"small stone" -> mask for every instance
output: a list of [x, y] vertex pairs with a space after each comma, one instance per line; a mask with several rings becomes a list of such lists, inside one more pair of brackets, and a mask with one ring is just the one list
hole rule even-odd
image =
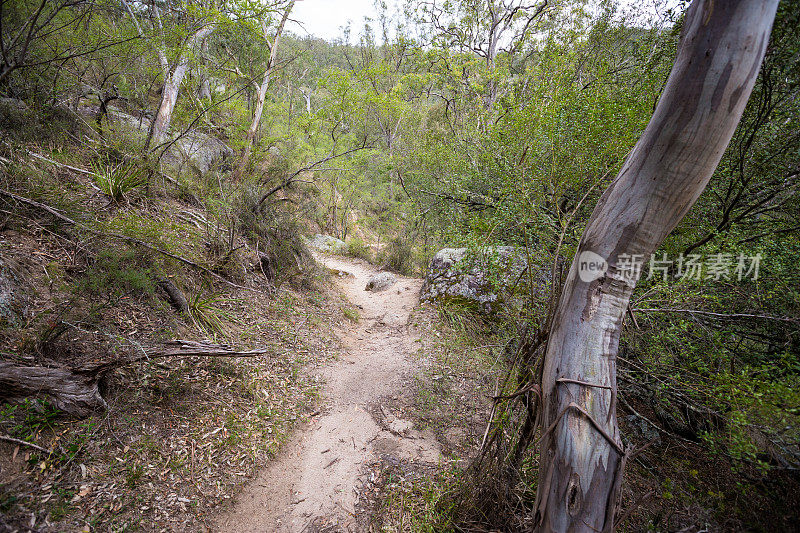
[[376, 274], [370, 278], [366, 286], [365, 290], [375, 292], [383, 291], [397, 282], [396, 276], [388, 272], [381, 272]]

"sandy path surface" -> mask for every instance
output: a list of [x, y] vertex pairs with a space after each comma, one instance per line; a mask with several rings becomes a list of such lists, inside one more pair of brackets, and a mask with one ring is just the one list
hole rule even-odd
[[[276, 459], [239, 494], [234, 505], [218, 521], [217, 530], [224, 532], [299, 532], [311, 530], [316, 522], [337, 523], [342, 531], [358, 531], [355, 519], [356, 489], [365, 464], [384, 453], [406, 460], [437, 462], [440, 458], [440, 448], [433, 435], [415, 430], [410, 422], [395, 416], [381, 405], [383, 399], [397, 397], [402, 394], [403, 379], [411, 369], [410, 353], [416, 349], [415, 338], [407, 326], [410, 312], [417, 303], [421, 280], [398, 276], [398, 282], [382, 292], [374, 293], [365, 290], [367, 280], [378, 271], [366, 263], [341, 257], [323, 256], [317, 259], [330, 268], [353, 274], [338, 281], [348, 299], [360, 309], [361, 321], [339, 332], [346, 350], [343, 358], [321, 371], [325, 381], [322, 414], [297, 430], [292, 440], [284, 446]], [[382, 413], [379, 421], [369, 413], [377, 410]]]

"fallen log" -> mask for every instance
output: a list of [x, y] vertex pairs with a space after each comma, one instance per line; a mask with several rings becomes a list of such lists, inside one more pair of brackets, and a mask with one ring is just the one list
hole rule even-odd
[[18, 402], [28, 398], [42, 397], [48, 399], [58, 409], [74, 416], [83, 417], [107, 408], [107, 404], [99, 391], [99, 381], [115, 369], [146, 360], [170, 357], [190, 356], [211, 357], [254, 357], [266, 353], [266, 348], [247, 351], [236, 351], [225, 345], [185, 340], [175, 340], [154, 348], [140, 350], [136, 355], [124, 359], [106, 360], [94, 360], [77, 367], [55, 366], [51, 367], [22, 365], [10, 362], [0, 362], [0, 400]]
[[167, 278], [162, 278], [158, 280], [158, 284], [165, 293], [166, 293], [173, 308], [180, 312], [189, 313], [189, 303], [181, 290], [176, 286], [174, 282]]
[[74, 372], [70, 369], [62, 367], [54, 368], [35, 366], [24, 366], [0, 361], [0, 398], [13, 402], [32, 397], [47, 397], [55, 407], [69, 414], [80, 417], [87, 416], [97, 410], [107, 408], [107, 404], [100, 394], [98, 387], [98, 381], [101, 376], [89, 376]]

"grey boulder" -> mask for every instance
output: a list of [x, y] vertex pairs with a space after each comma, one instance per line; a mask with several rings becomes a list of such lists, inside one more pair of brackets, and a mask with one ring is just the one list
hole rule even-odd
[[167, 151], [162, 159], [164, 163], [180, 172], [185, 169], [192, 170], [200, 175], [204, 175], [215, 169], [224, 167], [226, 161], [233, 157], [233, 150], [217, 138], [198, 131], [192, 130], [187, 133], [177, 140]]
[[29, 303], [25, 292], [22, 287], [22, 282], [20, 277], [11, 265], [0, 259], [0, 327], [18, 327], [22, 326], [29, 313]]
[[320, 234], [315, 234], [312, 238], [308, 239], [307, 243], [310, 247], [323, 252], [334, 253], [342, 251], [345, 247], [344, 241], [328, 235]]
[[396, 276], [388, 272], [381, 272], [374, 275], [368, 280], [365, 290], [375, 292], [383, 291], [397, 282]]
[[[184, 171], [192, 171], [202, 176], [215, 169], [223, 167], [234, 154], [233, 150], [219, 139], [197, 130], [192, 129], [186, 132], [170, 132], [170, 138], [176, 137], [176, 133], [182, 133], [176, 140], [165, 145], [166, 149], [160, 161], [171, 171], [178, 174]], [[109, 128], [121, 134], [130, 136], [131, 140], [137, 143], [144, 143], [150, 128], [151, 120], [145, 116], [137, 117], [125, 112], [114, 106], [108, 106], [107, 117]], [[78, 112], [82, 115], [93, 120], [99, 112], [98, 106], [89, 104], [86, 100], [82, 100]]]
[[495, 312], [500, 303], [515, 294], [524, 281], [523, 277], [528, 267], [527, 259], [524, 249], [508, 246], [499, 246], [475, 250], [464, 248], [446, 248], [439, 251], [432, 259], [428, 267], [420, 295], [420, 301], [440, 302], [450, 300], [455, 300], [475, 307], [480, 311], [486, 313]]

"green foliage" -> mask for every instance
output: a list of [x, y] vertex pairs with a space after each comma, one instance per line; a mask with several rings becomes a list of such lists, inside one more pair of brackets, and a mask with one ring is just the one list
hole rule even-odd
[[147, 184], [147, 176], [144, 170], [139, 166], [134, 163], [123, 163], [114, 165], [107, 161], [94, 164], [93, 168], [95, 185], [114, 202], [122, 202], [127, 200], [126, 195], [135, 189]]
[[37, 400], [25, 399], [21, 403], [13, 404], [3, 404], [0, 408], [0, 422], [4, 431], [11, 436], [23, 440], [32, 442], [45, 431], [52, 431], [58, 418], [61, 414], [59, 410], [47, 402]]
[[360, 320], [360, 314], [357, 309], [349, 308], [345, 308], [342, 312], [345, 317], [349, 320], [354, 323], [358, 323]]
[[203, 291], [198, 291], [188, 299], [189, 313], [196, 327], [213, 339], [220, 335], [224, 338], [229, 336], [233, 327], [242, 325], [231, 308], [231, 304], [236, 304], [237, 300], [221, 295]]
[[378, 255], [378, 262], [388, 269], [399, 273], [408, 276], [414, 275], [417, 271], [417, 263], [412, 243], [403, 237], [398, 236], [390, 240], [380, 251]]
[[402, 527], [404, 531], [410, 531], [416, 533], [432, 533], [460, 531], [459, 524], [452, 494], [463, 486], [464, 480], [455, 469], [447, 470], [432, 477], [420, 476], [406, 481], [406, 475], [389, 468], [384, 474], [387, 493], [382, 501], [382, 507], [376, 517], [380, 522], [383, 531]]
[[369, 262], [373, 261], [373, 252], [370, 246], [361, 239], [353, 237], [347, 241], [344, 251], [344, 254], [350, 257], [362, 259]]
[[90, 261], [84, 276], [76, 281], [77, 289], [96, 294], [110, 295], [118, 297], [130, 294], [150, 295], [154, 293], [153, 271], [148, 257], [135, 249], [123, 247], [108, 247], [100, 250]]

